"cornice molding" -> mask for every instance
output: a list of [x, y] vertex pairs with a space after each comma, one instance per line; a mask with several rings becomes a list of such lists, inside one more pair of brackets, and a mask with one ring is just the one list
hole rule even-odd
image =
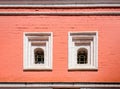
[[6, 7], [11, 8], [74, 8], [89, 7], [120, 7], [120, 0], [0, 0], [0, 8], [8, 8]]
[[51, 4], [46, 5], [38, 4], [40, 5], [35, 4], [31, 5], [32, 4], [0, 4], [0, 8], [120, 8], [120, 4], [118, 3], [116, 4], [57, 4], [49, 5]]
[[1, 82], [0, 85], [0, 87], [4, 88], [3, 87], [9, 88], [12, 87], [19, 88], [17, 87], [21, 88], [22, 87], [27, 88], [31, 87], [32, 89], [32, 87], [37, 88], [35, 87], [40, 88], [44, 88], [42, 87], [46, 88], [51, 87], [49, 88], [60, 87], [64, 87], [79, 88], [79, 87], [86, 88], [95, 87], [102, 88], [102, 87], [106, 88], [104, 87], [109, 88], [119, 88], [120, 86], [120, 82]]
[[0, 16], [36, 16], [40, 15], [49, 16], [120, 16], [120, 11], [91, 11], [87, 12], [0, 12]]

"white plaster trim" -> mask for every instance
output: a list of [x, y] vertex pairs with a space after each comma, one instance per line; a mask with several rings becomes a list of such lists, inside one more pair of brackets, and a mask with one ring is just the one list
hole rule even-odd
[[[52, 47], [53, 41], [52, 35], [53, 36], [52, 32], [28, 32], [24, 32], [23, 36], [24, 35], [23, 39], [25, 41], [23, 42], [24, 44], [23, 43], [24, 48], [23, 51], [24, 49], [23, 56], [24, 54], [23, 63], [24, 61], [23, 65], [24, 63], [23, 68], [25, 70], [52, 70], [52, 53], [53, 45]], [[28, 37], [36, 37], [34, 36], [27, 36], [24, 34], [33, 34], [31, 33], [39, 34], [40, 33], [42, 34], [47, 33], [51, 35], [49, 36], [48, 37], [48, 41], [44, 41], [46, 42], [46, 45], [44, 46], [38, 46], [40, 45], [35, 46], [31, 45], [31, 42], [34, 42], [34, 40], [32, 41], [27, 40], [30, 38]], [[34, 49], [36, 49], [37, 48], [42, 48], [44, 51], [44, 59], [45, 63], [43, 64], [34, 64]], [[39, 35], [38, 37], [40, 37]]]
[[26, 16], [31, 15], [29, 16], [34, 15], [38, 15], [36, 16], [40, 15], [51, 16], [90, 16], [88, 15], [93, 16], [120, 16], [120, 11], [94, 11], [84, 12], [80, 11], [82, 12], [0, 12], [0, 16]]
[[97, 88], [95, 87], [100, 88], [116, 88], [120, 87], [120, 83], [116, 84], [113, 83], [112, 85], [112, 83], [108, 84], [110, 83], [106, 84], [108, 83], [104, 84], [103, 82], [103, 84], [99, 83], [101, 84], [97, 83], [98, 84], [94, 83], [91, 84], [87, 83], [61, 83], [63, 84], [59, 83], [46, 83], [48, 84], [44, 83], [38, 83], [34, 84], [36, 83], [31, 84], [33, 83], [27, 84], [22, 83], [24, 84], [20, 84], [16, 83], [18, 84], [14, 83], [10, 84], [4, 83], [5, 84], [0, 84], [0, 89], [2, 86], [2, 88], [6, 87], [4, 88], [12, 88], [10, 87], [17, 88]]
[[[93, 31], [87, 32], [88, 31], [82, 32], [83, 31], [79, 32], [69, 32], [68, 35], [68, 69], [71, 70], [97, 70], [98, 68], [98, 53], [97, 55], [98, 51], [98, 32], [97, 31]], [[86, 48], [88, 51], [88, 63], [86, 64], [76, 64], [77, 62], [76, 63], [77, 57], [77, 50], [80, 48]], [[91, 44], [87, 46], [85, 45], [82, 46], [78, 46], [74, 45], [75, 41], [72, 41], [73, 37], [87, 37], [87, 38], [91, 37], [89, 38], [93, 37], [93, 41], [91, 41]], [[69, 35], [72, 33], [81, 33], [81, 35]], [[88, 35], [91, 33], [95, 33], [95, 35]], [[83, 34], [85, 33], [89, 33], [87, 35]], [[85, 39], [84, 42], [86, 41]]]
[[87, 8], [94, 7], [94, 8], [101, 7], [120, 7], [120, 4], [62, 4], [60, 5], [61, 4], [56, 5], [58, 4], [52, 5], [32, 5], [28, 4], [30, 5], [23, 4], [25, 5], [15, 4], [10, 4], [12, 5], [8, 4], [3, 4], [5, 5], [0, 4], [0, 8], [84, 8], [89, 7]]

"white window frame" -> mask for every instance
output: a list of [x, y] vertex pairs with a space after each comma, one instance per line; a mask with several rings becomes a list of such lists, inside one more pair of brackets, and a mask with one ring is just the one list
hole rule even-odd
[[[23, 45], [24, 45], [23, 49], [24, 47], [23, 51], [24, 50], [23, 54], [24, 52], [23, 56], [24, 54], [23, 63], [24, 61], [23, 65], [23, 69], [26, 70], [52, 70], [52, 53], [53, 45], [52, 47], [53, 41], [53, 33], [51, 32], [24, 32], [23, 35], [24, 40]], [[44, 64], [35, 64], [34, 59], [35, 59], [34, 56], [34, 50], [37, 48], [42, 48], [44, 52]], [[45, 41], [36, 41], [39, 43], [45, 42], [43, 43], [47, 44], [43, 46], [39, 45], [32, 45], [33, 42], [37, 42], [33, 40], [29, 40], [29, 38], [32, 38], [37, 37], [38, 39], [44, 37], [42, 36], [37, 35], [40, 34], [50, 34], [49, 36], [45, 36], [49, 39]], [[31, 35], [29, 36], [29, 34], [36, 34], [36, 36], [34, 35], [35, 36]], [[27, 33], [28, 35], [26, 35]]]
[[[91, 32], [86, 31], [82, 31], [80, 32], [68, 32], [68, 70], [97, 70], [98, 68], [98, 32], [96, 31], [89, 31]], [[88, 51], [88, 63], [86, 64], [77, 64], [77, 50], [80, 48], [86, 48]], [[73, 41], [73, 37], [79, 37], [77, 38], [82, 37], [93, 38], [93, 40], [88, 42], [91, 44], [87, 45], [83, 45], [77, 46], [74, 44], [78, 41]], [[77, 33], [77, 35], [69, 35], [72, 33], [76, 34]], [[86, 40], [82, 41], [86, 43], [88, 41]], [[79, 42], [83, 42], [81, 41], [79, 40]], [[93, 36], [92, 34], [93, 32]]]

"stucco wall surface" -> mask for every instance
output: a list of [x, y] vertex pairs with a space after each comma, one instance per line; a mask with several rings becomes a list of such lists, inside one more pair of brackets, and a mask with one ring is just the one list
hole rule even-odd
[[[120, 51], [120, 16], [41, 16], [38, 15], [34, 16], [0, 16], [0, 71], [0, 82], [120, 82]], [[98, 31], [98, 63], [99, 67], [97, 71], [68, 71], [68, 32], [71, 31]], [[53, 67], [52, 71], [24, 71], [23, 68], [23, 32], [53, 32]], [[92, 9], [87, 9], [83, 10], [82, 8], [82, 11], [92, 11]], [[7, 8], [7, 10], [1, 9], [1, 13], [2, 11], [4, 12], [9, 11]], [[103, 9], [96, 9], [96, 11], [102, 10]], [[118, 11], [120, 10], [116, 9], [112, 11]], [[102, 11], [107, 11], [107, 9], [105, 9]], [[59, 11], [59, 10], [53, 10], [56, 11], [54, 12]], [[60, 11], [65, 11], [61, 9], [60, 10]], [[79, 11], [81, 10], [77, 10], [75, 11]], [[18, 10], [13, 10], [16, 11]]]

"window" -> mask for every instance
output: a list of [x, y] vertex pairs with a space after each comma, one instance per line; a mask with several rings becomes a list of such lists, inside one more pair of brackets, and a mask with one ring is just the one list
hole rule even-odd
[[43, 49], [39, 48], [38, 48], [34, 50], [34, 56], [35, 64], [44, 64], [44, 53]]
[[47, 33], [43, 32], [25, 32], [24, 35], [24, 70], [52, 70], [52, 33], [50, 32], [45, 32]]
[[87, 55], [87, 49], [83, 48], [79, 48], [81, 49], [78, 49], [77, 54], [77, 64], [87, 64], [87, 58], [88, 60]]
[[97, 52], [98, 46], [98, 33], [96, 32], [69, 32], [68, 37], [69, 41], [68, 39], [68, 69], [71, 70], [97, 70], [98, 68], [98, 58], [97, 56], [98, 52], [97, 54], [98, 50]]

